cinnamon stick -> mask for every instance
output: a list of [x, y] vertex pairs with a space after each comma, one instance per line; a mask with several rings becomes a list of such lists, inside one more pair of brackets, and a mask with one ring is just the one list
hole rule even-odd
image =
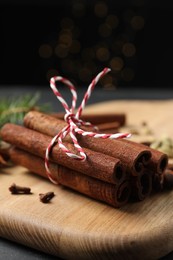
[[153, 170], [153, 172], [157, 173], [158, 174], [163, 174], [168, 164], [168, 155], [155, 149], [151, 148], [140, 143], [136, 143], [132, 141], [128, 140], [120, 140], [127, 143], [131, 142], [130, 143], [132, 147], [132, 148], [136, 149], [138, 146], [138, 149], [144, 149], [145, 146], [145, 149], [151, 152], [151, 159], [148, 163], [148, 167]]
[[165, 171], [168, 163], [168, 155], [157, 150], [150, 148], [150, 150], [152, 154], [152, 159], [149, 164], [149, 167], [150, 165], [152, 169], [153, 167], [153, 171], [154, 171], [158, 174], [162, 175]]
[[157, 191], [162, 191], [164, 188], [164, 179], [165, 173], [161, 174], [160, 175], [158, 174], [153, 175], [153, 181], [152, 179], [153, 185], [153, 190], [159, 192]]
[[118, 132], [118, 130], [120, 126], [119, 122], [107, 122], [109, 123], [105, 123], [99, 124], [97, 126], [99, 131], [102, 132], [110, 133], [115, 132], [113, 133]]
[[143, 200], [151, 194], [152, 190], [152, 172], [146, 170], [139, 176], [135, 177], [137, 176], [132, 177], [132, 197], [141, 201], [142, 200]]
[[[118, 185], [107, 183], [88, 176], [72, 170], [68, 168], [51, 162], [50, 164], [50, 168], [53, 175], [57, 180], [59, 184], [65, 186], [88, 196], [93, 199], [101, 201], [106, 203], [117, 208], [121, 207], [127, 203], [129, 199], [131, 190], [131, 187], [128, 180]], [[47, 178], [43, 159], [37, 156], [25, 151], [21, 150], [17, 148], [11, 148], [10, 151], [10, 157], [12, 161], [16, 164], [22, 165], [31, 171], [42, 176]]]
[[[98, 152], [104, 153], [113, 157], [120, 159], [124, 165], [127, 165], [127, 171], [131, 174], [137, 175], [144, 170], [146, 166], [150, 161], [151, 157], [151, 153], [148, 147], [144, 146], [140, 146], [135, 142], [132, 146], [132, 141], [124, 140], [116, 140], [93, 138], [85, 136], [77, 135], [79, 142], [82, 147], [85, 147]], [[31, 111], [25, 115], [24, 121], [24, 125], [29, 128], [51, 136], [56, 135], [65, 125], [66, 127], [66, 122], [46, 114], [35, 111]], [[66, 141], [70, 142], [69, 137]]]
[[[83, 161], [76, 160], [71, 158], [66, 155], [64, 151], [63, 152], [57, 143], [53, 148], [51, 152], [50, 160], [64, 166], [67, 166], [72, 169], [93, 177], [107, 182], [116, 184], [122, 182], [126, 177], [125, 165], [123, 166], [120, 161], [120, 160], [102, 153], [99, 153], [85, 148], [84, 150], [87, 155], [87, 160]], [[4, 125], [1, 129], [1, 136], [3, 140], [22, 149], [31, 153], [39, 156], [45, 159], [45, 153], [46, 149], [51, 141], [52, 138], [33, 130], [29, 129], [25, 127], [9, 123]], [[73, 145], [69, 143], [64, 143], [68, 149], [75, 153], [76, 151]]]
[[[84, 121], [86, 121], [92, 123], [94, 125], [103, 124], [105, 123], [116, 122], [121, 126], [125, 125], [126, 119], [126, 115], [123, 113], [107, 113], [103, 114], [85, 114], [81, 115], [81, 119]], [[59, 119], [64, 119], [64, 112], [61, 112], [57, 113], [52, 113], [51, 115]]]
[[167, 169], [166, 169], [164, 174], [163, 177], [163, 188], [166, 189], [172, 189], [173, 187], [173, 170], [172, 165], [170, 166], [168, 165]]

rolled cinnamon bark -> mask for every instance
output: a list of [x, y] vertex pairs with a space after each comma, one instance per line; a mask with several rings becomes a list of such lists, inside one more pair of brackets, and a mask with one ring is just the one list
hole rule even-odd
[[103, 132], [101, 133], [105, 132], [107, 133], [118, 132], [118, 130], [120, 126], [121, 125], [117, 122], [108, 122], [110, 123], [105, 123], [99, 124], [97, 125], [99, 132]]
[[[102, 201], [108, 204], [117, 208], [121, 207], [127, 203], [129, 199], [131, 190], [131, 187], [128, 180], [118, 185], [110, 184], [82, 174], [78, 172], [72, 170], [68, 168], [54, 163], [50, 163], [50, 168], [53, 176], [57, 179], [58, 183], [88, 196], [96, 200]], [[42, 176], [47, 178], [47, 177], [44, 165], [44, 160], [37, 156], [17, 148], [12, 148], [9, 153], [12, 161], [16, 164], [22, 165], [31, 171]]]
[[152, 157], [150, 163], [149, 162], [149, 167], [151, 167], [155, 173], [156, 172], [158, 174], [162, 175], [165, 171], [168, 164], [168, 155], [161, 152], [157, 150], [150, 148], [151, 154], [152, 152]]
[[[125, 124], [126, 120], [126, 115], [123, 113], [118, 113], [110, 114], [112, 113], [107, 113], [105, 114], [85, 114], [81, 115], [81, 119], [88, 122], [92, 123], [93, 125], [104, 124], [104, 123], [117, 122], [119, 126], [123, 126]], [[60, 113], [56, 113], [50, 114], [53, 116], [60, 119], [64, 119], [64, 112], [58, 112]]]
[[[87, 160], [83, 161], [76, 160], [71, 158], [66, 155], [64, 151], [63, 152], [57, 143], [53, 148], [50, 155], [50, 160], [72, 169], [101, 180], [111, 183], [116, 184], [122, 182], [126, 178], [126, 174], [125, 165], [123, 166], [120, 161], [120, 160], [110, 156], [90, 150], [91, 149], [83, 149], [87, 155]], [[22, 149], [31, 153], [39, 156], [45, 159], [45, 153], [46, 149], [51, 141], [52, 138], [33, 130], [29, 129], [25, 127], [13, 124], [8, 123], [3, 126], [0, 133], [3, 140]], [[69, 143], [64, 143], [69, 150], [75, 153], [76, 151], [73, 145]]]
[[157, 192], [162, 190], [163, 188], [163, 175], [155, 174], [154, 173], [152, 180], [152, 182], [153, 190]]
[[[137, 175], [144, 170], [144, 169], [149, 162], [151, 158], [151, 153], [148, 147], [144, 146], [139, 146], [136, 142], [132, 146], [132, 141], [124, 140], [115, 140], [96, 138], [89, 137], [85, 136], [77, 135], [79, 143], [83, 147], [85, 147], [98, 152], [104, 153], [113, 157], [117, 158], [121, 160], [123, 164], [127, 165], [127, 171], [131, 174]], [[66, 127], [66, 122], [55, 118], [49, 115], [35, 111], [31, 111], [25, 115], [24, 121], [24, 125], [29, 128], [51, 136], [55, 136], [65, 125]], [[65, 141], [71, 142], [69, 138]]]
[[152, 172], [146, 170], [139, 176], [135, 177], [137, 176], [132, 177], [132, 197], [141, 201], [142, 200], [143, 200], [151, 194], [152, 190], [152, 178], [153, 176]]
[[173, 172], [169, 172], [169, 173], [164, 174], [163, 185], [163, 189], [167, 189], [168, 190], [173, 189]]
[[168, 189], [168, 190], [173, 188], [173, 169], [172, 165], [168, 165], [168, 166], [165, 171], [163, 175], [163, 189]]
[[145, 149], [151, 152], [151, 159], [148, 163], [148, 167], [153, 170], [154, 173], [159, 174], [163, 174], [168, 164], [168, 155], [164, 153], [157, 150], [151, 148], [140, 143], [136, 143], [132, 141], [128, 140], [121, 140], [127, 143], [130, 142], [131, 146], [135, 149], [138, 147], [140, 149], [144, 149], [145, 146]]

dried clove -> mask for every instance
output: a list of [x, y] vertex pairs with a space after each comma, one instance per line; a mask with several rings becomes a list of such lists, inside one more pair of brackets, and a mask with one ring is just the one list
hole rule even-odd
[[40, 200], [40, 201], [44, 203], [48, 203], [55, 195], [54, 192], [48, 192], [43, 194], [41, 193], [39, 194]]
[[9, 191], [13, 194], [31, 194], [31, 189], [29, 187], [19, 186], [14, 183], [9, 187]]

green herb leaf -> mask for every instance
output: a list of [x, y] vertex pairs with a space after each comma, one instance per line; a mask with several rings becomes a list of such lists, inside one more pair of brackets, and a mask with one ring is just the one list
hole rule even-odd
[[36, 110], [44, 112], [45, 111], [49, 111], [50, 109], [50, 105], [48, 104], [37, 105], [40, 98], [40, 93], [36, 93], [35, 95], [28, 94], [17, 98], [12, 97], [8, 98], [0, 99], [0, 128], [6, 123], [10, 123], [21, 124], [23, 123], [23, 119], [26, 113], [32, 110]]

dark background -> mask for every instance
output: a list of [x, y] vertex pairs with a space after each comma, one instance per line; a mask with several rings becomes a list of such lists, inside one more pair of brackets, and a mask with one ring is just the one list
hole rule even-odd
[[97, 73], [105, 67], [109, 67], [112, 69], [110, 74], [101, 81], [103, 88], [111, 89], [123, 87], [164, 87], [171, 88], [173, 84], [173, 42], [172, 38], [173, 18], [173, 9], [170, 3], [165, 1], [157, 2], [141, 0], [121, 1], [95, 0], [91, 1], [83, 0], [74, 0], [50, 1], [0, 1], [0, 85], [33, 85], [48, 86], [50, 77], [59, 74], [67, 77], [73, 81], [77, 86], [86, 86]]

